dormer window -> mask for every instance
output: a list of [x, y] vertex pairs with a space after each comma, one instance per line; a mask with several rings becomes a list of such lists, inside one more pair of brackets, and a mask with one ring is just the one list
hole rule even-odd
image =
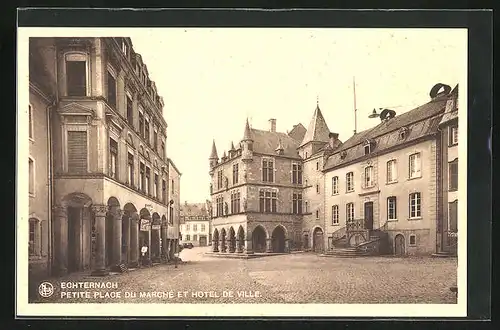
[[369, 144], [367, 145], [365, 145], [364, 148], [364, 154], [366, 155], [370, 154], [371, 150], [371, 148]]
[[399, 139], [402, 140], [406, 139], [406, 138], [408, 134], [408, 128], [404, 127], [402, 127], [399, 131]]
[[372, 139], [368, 139], [365, 141], [364, 148], [364, 154], [367, 155], [371, 153], [372, 152], [375, 145], [375, 141], [371, 140]]
[[347, 155], [346, 151], [342, 151], [340, 155], [341, 160], [344, 160], [345, 159]]

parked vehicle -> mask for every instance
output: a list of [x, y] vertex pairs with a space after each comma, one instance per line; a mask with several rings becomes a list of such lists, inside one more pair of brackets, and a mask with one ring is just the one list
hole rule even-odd
[[183, 247], [185, 248], [189, 248], [190, 249], [194, 247], [195, 246], [191, 243], [183, 243]]

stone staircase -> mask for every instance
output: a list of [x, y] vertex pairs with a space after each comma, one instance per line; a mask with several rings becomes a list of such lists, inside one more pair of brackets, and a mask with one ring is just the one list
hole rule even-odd
[[347, 235], [337, 239], [333, 243], [333, 248], [327, 251], [319, 256], [326, 257], [340, 257], [349, 258], [360, 257], [373, 256], [377, 255], [386, 254], [387, 246], [386, 248], [387, 235], [379, 230], [375, 230], [371, 232], [368, 240], [359, 244], [355, 246], [349, 246], [347, 239]]

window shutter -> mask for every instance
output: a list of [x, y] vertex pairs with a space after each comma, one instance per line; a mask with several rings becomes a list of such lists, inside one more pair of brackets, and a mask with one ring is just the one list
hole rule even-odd
[[449, 231], [453, 232], [457, 232], [457, 209], [458, 203], [459, 202], [455, 201], [449, 204]]
[[87, 131], [67, 131], [68, 165], [68, 171], [75, 173], [83, 173], [87, 172], [87, 159], [88, 155], [87, 146]]

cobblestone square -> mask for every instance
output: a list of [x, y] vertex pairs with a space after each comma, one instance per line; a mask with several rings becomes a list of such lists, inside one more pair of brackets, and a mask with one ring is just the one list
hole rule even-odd
[[[55, 290], [51, 297], [37, 299], [31, 302], [90, 303], [303, 303], [442, 303], [452, 304], [456, 303], [456, 298], [449, 288], [456, 284], [457, 262], [455, 258], [413, 258], [371, 257], [351, 258], [321, 257], [315, 254], [305, 253], [272, 256], [252, 259], [234, 259], [216, 258], [205, 255], [209, 248], [193, 248], [182, 251], [180, 255], [184, 262], [176, 267], [172, 265], [160, 265], [105, 277], [92, 277], [82, 274], [74, 274], [51, 282]], [[116, 288], [78, 288], [70, 289], [68, 282], [95, 282], [109, 282]], [[62, 289], [61, 284], [68, 288]]]

